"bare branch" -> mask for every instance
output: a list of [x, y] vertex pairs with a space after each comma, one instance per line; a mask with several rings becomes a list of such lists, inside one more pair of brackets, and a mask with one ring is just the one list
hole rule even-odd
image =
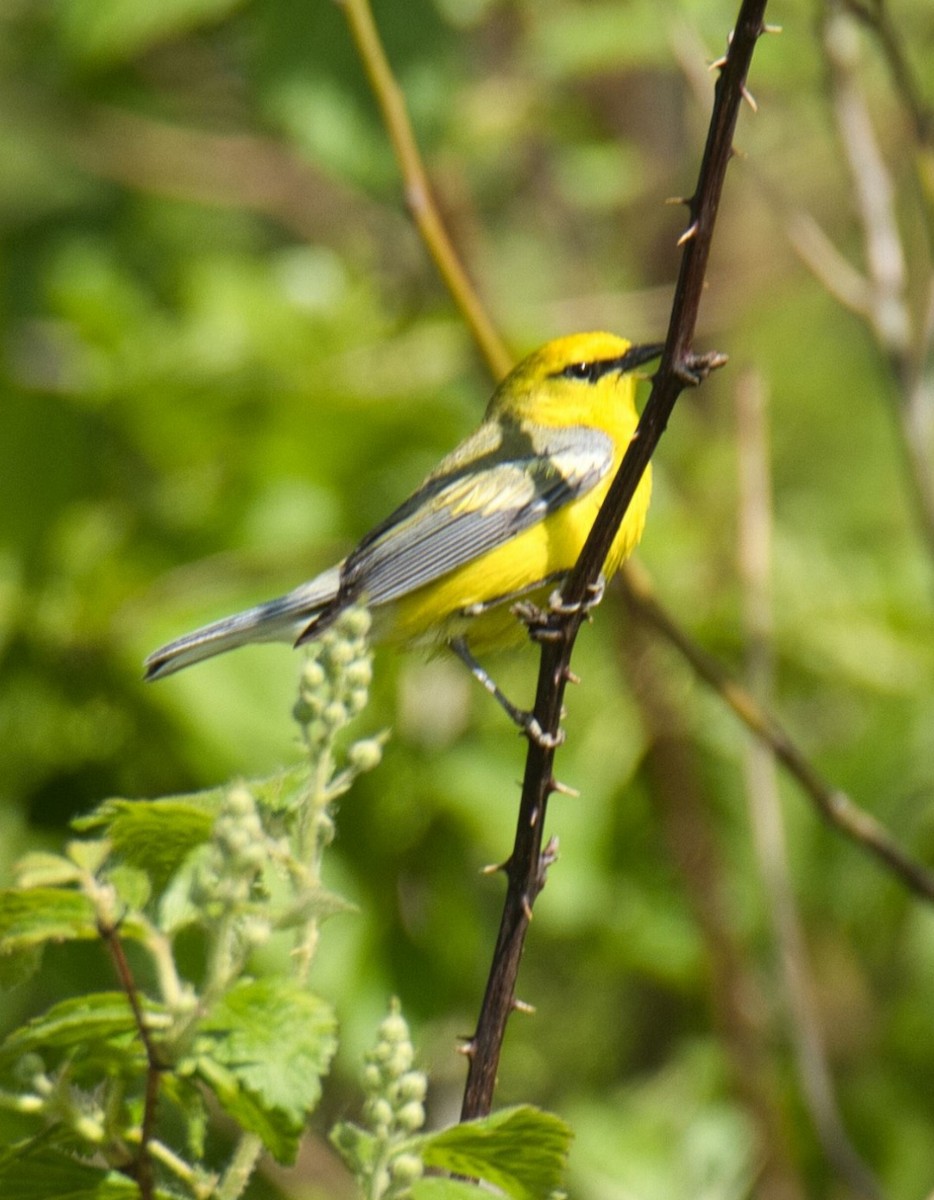
[[715, 690], [752, 733], [764, 742], [811, 799], [820, 815], [833, 827], [878, 859], [898, 876], [908, 888], [924, 899], [934, 902], [934, 874], [911, 857], [875, 818], [855, 804], [850, 797], [825, 780], [774, 715], [760, 705], [753, 695], [732, 677], [720, 662], [690, 638], [658, 600], [647, 573], [631, 560], [621, 572], [625, 594], [641, 616], [680, 651], [699, 677]]
[[438, 211], [410, 124], [403, 94], [392, 73], [376, 28], [368, 0], [335, 0], [345, 12], [354, 41], [362, 60], [403, 174], [406, 200], [413, 219], [443, 279], [495, 378], [505, 376], [512, 364], [512, 359], [478, 297], [448, 236]]

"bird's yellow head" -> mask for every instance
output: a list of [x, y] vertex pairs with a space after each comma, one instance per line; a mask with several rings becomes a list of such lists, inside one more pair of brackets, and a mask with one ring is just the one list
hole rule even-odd
[[660, 354], [662, 345], [634, 345], [624, 338], [606, 332], [592, 332], [566, 336], [549, 342], [520, 362], [498, 387], [490, 403], [488, 417], [532, 421], [538, 424], [561, 426], [580, 423], [603, 425], [612, 419], [611, 410], [635, 412], [635, 370]]

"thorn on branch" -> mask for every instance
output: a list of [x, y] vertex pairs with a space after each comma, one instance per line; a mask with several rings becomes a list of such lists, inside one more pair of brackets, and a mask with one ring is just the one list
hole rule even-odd
[[487, 864], [481, 868], [481, 874], [486, 875], [492, 875], [501, 872], [508, 875], [511, 863], [511, 857], [499, 863]]
[[695, 219], [684, 231], [677, 240], [676, 245], [681, 247], [691, 240], [696, 237], [699, 227], [698, 223]]
[[581, 794], [579, 790], [569, 785], [563, 783], [552, 776], [547, 784], [550, 792], [558, 794], [574, 799], [579, 799]]
[[742, 85], [740, 90], [743, 99], [749, 106], [754, 113], [758, 113], [758, 105], [754, 97], [745, 85]]
[[516, 997], [514, 997], [511, 1004], [512, 1010], [528, 1015], [534, 1015], [536, 1011], [535, 1006]]
[[472, 1037], [463, 1037], [462, 1044], [456, 1047], [456, 1052], [470, 1059], [474, 1057], [476, 1052], [475, 1039]]
[[709, 64], [708, 71], [712, 72], [716, 70], [721, 70], [726, 66], [728, 59], [726, 55], [724, 55]]

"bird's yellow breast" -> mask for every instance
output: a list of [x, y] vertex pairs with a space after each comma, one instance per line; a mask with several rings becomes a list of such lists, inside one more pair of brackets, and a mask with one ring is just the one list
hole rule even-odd
[[[464, 636], [473, 652], [477, 654], [522, 642], [526, 629], [511, 610], [520, 597], [544, 606], [562, 575], [570, 571], [578, 558], [623, 454], [619, 454], [612, 470], [588, 494], [572, 502], [504, 544], [393, 603], [383, 617], [387, 640], [406, 645], [436, 646], [459, 636]], [[651, 491], [651, 469], [645, 472], [606, 559], [603, 574], [609, 580], [642, 537]]]

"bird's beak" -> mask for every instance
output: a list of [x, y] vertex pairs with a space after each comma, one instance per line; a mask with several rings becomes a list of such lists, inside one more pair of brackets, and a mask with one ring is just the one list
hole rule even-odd
[[633, 345], [616, 361], [616, 368], [621, 374], [629, 372], [659, 357], [664, 349], [664, 342], [655, 344]]

